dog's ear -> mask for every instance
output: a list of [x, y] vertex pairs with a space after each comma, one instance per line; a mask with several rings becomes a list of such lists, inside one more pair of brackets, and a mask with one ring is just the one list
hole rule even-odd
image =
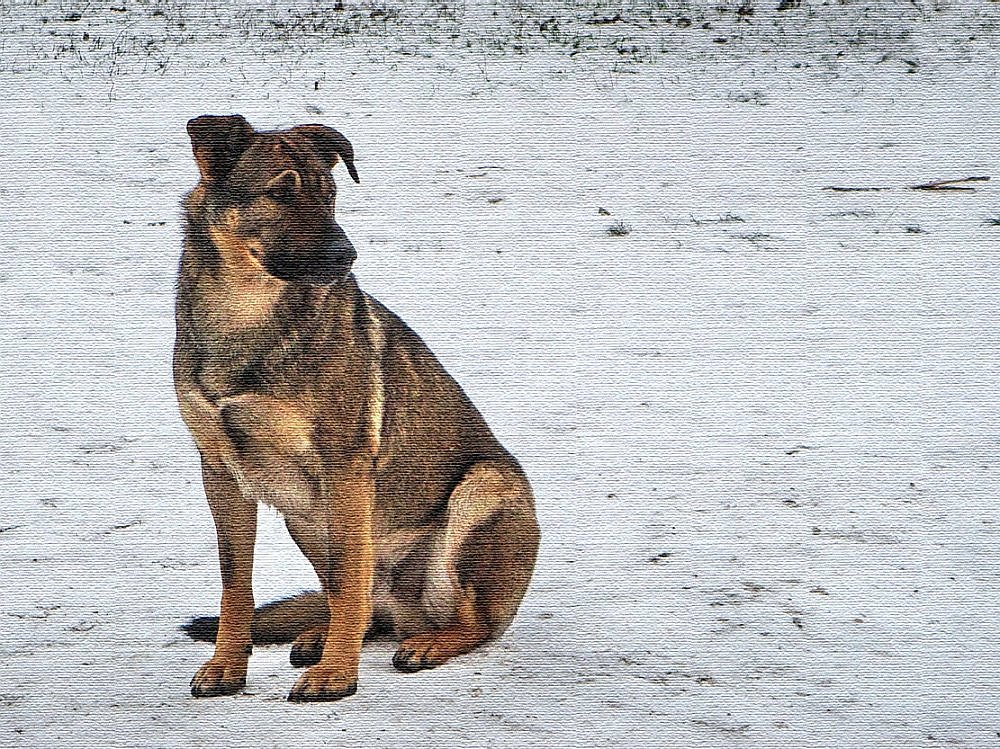
[[187, 122], [187, 131], [191, 139], [194, 156], [202, 176], [207, 181], [219, 180], [227, 176], [235, 166], [241, 156], [251, 144], [255, 132], [252, 126], [240, 115], [224, 116], [203, 115]]
[[338, 157], [343, 161], [351, 177], [356, 183], [360, 182], [354, 163], [354, 150], [348, 139], [337, 130], [323, 125], [311, 124], [294, 127], [293, 132], [303, 135], [310, 141], [317, 152], [331, 167], [335, 165]]
[[265, 187], [268, 193], [273, 197], [280, 199], [288, 199], [301, 190], [302, 184], [301, 174], [293, 169], [287, 169], [282, 172], [268, 181]]

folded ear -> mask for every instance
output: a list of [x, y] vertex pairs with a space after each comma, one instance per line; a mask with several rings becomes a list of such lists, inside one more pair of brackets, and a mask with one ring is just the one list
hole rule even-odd
[[265, 186], [268, 193], [273, 197], [280, 199], [288, 199], [301, 190], [302, 184], [301, 174], [293, 169], [287, 169], [282, 172], [268, 181]]
[[354, 153], [352, 145], [345, 136], [335, 129], [323, 125], [312, 124], [294, 127], [292, 131], [308, 138], [319, 155], [326, 160], [331, 168], [336, 164], [338, 157], [343, 161], [351, 177], [356, 183], [360, 182], [354, 163]]
[[223, 116], [204, 115], [191, 120], [187, 124], [187, 131], [191, 139], [194, 156], [202, 176], [207, 181], [222, 179], [234, 168], [240, 157], [251, 144], [255, 130], [241, 115]]

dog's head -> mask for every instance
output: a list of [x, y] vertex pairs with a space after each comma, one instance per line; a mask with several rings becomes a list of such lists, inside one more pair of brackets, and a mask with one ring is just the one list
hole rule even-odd
[[281, 131], [258, 132], [241, 116], [203, 116], [188, 121], [187, 128], [201, 175], [208, 235], [227, 261], [246, 267], [255, 267], [285, 281], [296, 283], [327, 284], [339, 282], [348, 274], [356, 255], [355, 249], [333, 216], [336, 188], [330, 172], [337, 161], [343, 161], [355, 183], [359, 180], [353, 161], [353, 147], [339, 131], [322, 125], [304, 125]]

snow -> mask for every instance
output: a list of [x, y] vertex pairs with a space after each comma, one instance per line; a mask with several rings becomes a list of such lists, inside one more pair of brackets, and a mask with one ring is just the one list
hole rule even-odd
[[[998, 279], [995, 264], [999, 37], [986, 5], [921, 2], [897, 13], [892, 3], [811, 4], [779, 13], [769, 4], [744, 21], [710, 3], [538, 3], [510, 4], [495, 18], [488, 3], [371, 5], [398, 14], [322, 13], [322, 3], [196, 6], [136, 2], [121, 12], [80, 2], [17, 2], [0, 5], [0, 144], [5, 231], [0, 236], [0, 492], [0, 705], [0, 746], [548, 746], [803, 747], [996, 746], [1000, 738], [1000, 556], [996, 554]], [[359, 250], [358, 280], [423, 336], [525, 466], [535, 489], [544, 540], [534, 580], [515, 623], [499, 643], [435, 670], [407, 676], [391, 669], [391, 642], [365, 646], [358, 695], [334, 704], [295, 705], [283, 701], [296, 676], [284, 647], [257, 649], [243, 696], [192, 700], [187, 681], [211, 650], [178, 632], [180, 622], [216, 610], [219, 588], [214, 532], [198, 479], [197, 454], [177, 414], [170, 376], [174, 279], [182, 236], [178, 200], [197, 178], [183, 124], [196, 114], [236, 112], [265, 129], [318, 120], [340, 128], [354, 143], [361, 185], [339, 173], [338, 218]], [[254, 586], [259, 602], [314, 586], [315, 579], [272, 511], [262, 513]], [[987, 175], [971, 192], [909, 190], [926, 181]], [[287, 21], [327, 17], [353, 31], [333, 37]], [[828, 186], [892, 188], [877, 192], [829, 192]], [[559, 39], [539, 29], [558, 17]]]

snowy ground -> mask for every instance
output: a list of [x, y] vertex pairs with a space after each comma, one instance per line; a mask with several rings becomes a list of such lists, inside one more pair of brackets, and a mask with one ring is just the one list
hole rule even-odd
[[[0, 2], [0, 746], [253, 746], [1000, 747], [999, 369], [996, 311], [1000, 36], [988, 19], [998, 6], [921, 2], [897, 14], [888, 2], [777, 11], [707, 11], [720, 3], [513, 3], [513, 20], [480, 3], [416, 18], [371, 4], [364, 14], [313, 14], [313, 30], [223, 6], [199, 16], [180, 3]], [[338, 217], [357, 247], [361, 284], [416, 328], [465, 387], [508, 447], [523, 461], [536, 489], [544, 538], [536, 576], [515, 624], [498, 644], [431, 672], [405, 676], [391, 669], [392, 644], [367, 646], [357, 696], [333, 705], [292, 705], [283, 700], [297, 673], [287, 664], [287, 648], [258, 649], [243, 696], [197, 701], [188, 697], [188, 679], [210, 651], [176, 626], [194, 614], [213, 613], [219, 595], [214, 531], [199, 485], [196, 453], [177, 414], [169, 370], [174, 275], [181, 242], [178, 200], [197, 178], [183, 124], [198, 114], [240, 112], [262, 129], [322, 120], [352, 139], [361, 185], [341, 178]], [[315, 585], [304, 562], [272, 512], [262, 516], [255, 588], [261, 601]], [[990, 175], [974, 191], [915, 191], [925, 181]], [[315, 18], [345, 18], [338, 36], [316, 29]], [[828, 186], [887, 187], [873, 192], [830, 192]]]

